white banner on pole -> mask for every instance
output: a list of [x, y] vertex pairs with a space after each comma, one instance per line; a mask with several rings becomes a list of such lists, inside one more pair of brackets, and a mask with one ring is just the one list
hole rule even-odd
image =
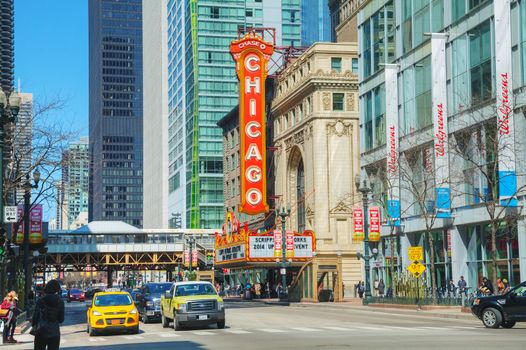
[[449, 179], [449, 150], [448, 143], [449, 139], [448, 130], [448, 111], [447, 104], [446, 75], [446, 48], [447, 34], [441, 33], [432, 33], [432, 54], [431, 58], [432, 62], [432, 102], [435, 166], [436, 196], [435, 201], [436, 215], [440, 218], [447, 218], [451, 216], [451, 201]]
[[397, 79], [398, 69], [398, 65], [394, 64], [385, 64], [385, 85], [386, 107], [386, 147], [388, 191], [387, 207], [388, 220], [391, 225], [400, 226], [400, 215], [401, 211], [400, 206], [399, 171], [399, 132], [398, 109], [398, 83]]
[[497, 1], [493, 1], [495, 24], [495, 55], [497, 115], [498, 131], [498, 153], [499, 199], [501, 205], [510, 206], [518, 206], [516, 195], [517, 185], [515, 166], [514, 116], [513, 111], [514, 100], [513, 98], [512, 75], [511, 44], [511, 16], [510, 1], [506, 0], [501, 0]]

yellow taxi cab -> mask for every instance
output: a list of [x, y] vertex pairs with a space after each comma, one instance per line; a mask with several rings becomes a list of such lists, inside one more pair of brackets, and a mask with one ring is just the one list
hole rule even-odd
[[139, 315], [131, 296], [128, 292], [110, 291], [100, 292], [95, 294], [91, 302], [87, 306], [87, 333], [91, 336], [104, 331], [110, 332], [115, 331], [125, 331], [134, 334], [139, 333]]

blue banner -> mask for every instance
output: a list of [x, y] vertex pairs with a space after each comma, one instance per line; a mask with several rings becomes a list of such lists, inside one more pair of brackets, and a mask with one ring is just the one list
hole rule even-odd
[[388, 221], [390, 225], [395, 226], [400, 226], [400, 218], [401, 214], [400, 201], [398, 200], [388, 200], [387, 203]]
[[436, 218], [451, 218], [451, 203], [450, 188], [444, 187], [436, 188]]
[[517, 181], [515, 171], [498, 171], [499, 181], [499, 191], [500, 205], [504, 206], [513, 207], [518, 207], [518, 201], [516, 195]]

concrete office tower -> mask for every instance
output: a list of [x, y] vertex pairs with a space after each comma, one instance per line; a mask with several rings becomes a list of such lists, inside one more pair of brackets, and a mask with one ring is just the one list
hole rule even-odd
[[0, 88], [4, 90], [6, 93], [11, 91], [13, 87], [14, 67], [14, 5], [13, 0], [0, 0]]
[[89, 0], [89, 8], [90, 116], [89, 125], [90, 155], [89, 220], [118, 220], [142, 228], [143, 135], [142, 78], [142, 0], [119, 1], [115, 0]]
[[[12, 174], [18, 178], [25, 179], [25, 174], [30, 174], [30, 178], [32, 175], [32, 153], [33, 147], [32, 143], [33, 137], [33, 95], [30, 93], [19, 93], [21, 99], [21, 103], [16, 125], [13, 132], [14, 140], [13, 138], [12, 160], [11, 164], [12, 168]], [[23, 203], [24, 189], [17, 189], [16, 202], [20, 204]]]
[[[250, 2], [240, 1], [223, 1], [220, 6], [212, 1], [168, 1], [168, 75], [169, 137], [168, 141], [169, 167], [169, 215], [182, 216], [182, 227], [219, 228], [223, 221], [223, 159], [222, 130], [215, 124], [238, 103], [238, 83], [229, 49], [230, 42], [238, 37], [238, 28], [249, 27], [270, 27], [276, 29], [276, 42], [278, 46], [301, 46], [300, 0], [286, 1], [272, 0]], [[193, 17], [192, 8], [196, 10]]]
[[62, 155], [62, 189], [60, 198], [63, 202], [59, 203], [59, 207], [65, 215], [61, 215], [61, 228], [70, 229], [75, 229], [87, 223], [88, 206], [89, 174], [89, 143], [87, 137], [81, 137], [79, 141], [70, 144], [68, 148]]
[[151, 1], [143, 0], [143, 33], [144, 77], [143, 81], [144, 87], [143, 99], [144, 103], [144, 125], [143, 129], [144, 139], [144, 196], [143, 200], [144, 216], [144, 228], [152, 229], [159, 228], [168, 228], [170, 217], [168, 207], [169, 184], [168, 179], [168, 83], [167, 24], [167, 0]]

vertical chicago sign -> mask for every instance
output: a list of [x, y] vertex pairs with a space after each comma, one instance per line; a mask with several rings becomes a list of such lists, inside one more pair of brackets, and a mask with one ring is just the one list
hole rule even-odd
[[265, 121], [266, 117], [265, 108], [265, 81], [268, 69], [268, 62], [274, 51], [273, 45], [265, 41], [254, 33], [248, 33], [238, 40], [233, 41], [230, 46], [230, 51], [236, 64], [237, 76], [240, 82], [239, 112], [240, 122], [240, 156], [241, 178], [241, 205], [239, 211], [251, 215], [268, 212], [268, 207], [266, 195], [266, 159]]

